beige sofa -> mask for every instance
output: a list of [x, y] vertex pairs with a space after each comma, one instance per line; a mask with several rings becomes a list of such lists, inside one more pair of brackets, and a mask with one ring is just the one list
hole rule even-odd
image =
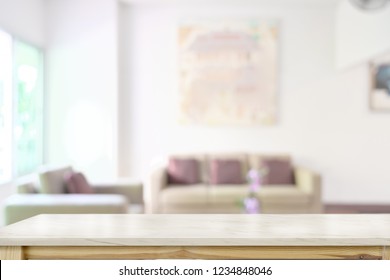
[[[247, 183], [236, 185], [214, 185], [210, 184], [208, 168], [209, 170], [211, 160], [220, 158], [225, 159], [236, 159], [241, 163], [243, 176], [252, 168], [258, 169], [262, 159], [267, 158], [275, 158], [290, 159], [285, 155], [271, 155], [238, 153], [230, 154], [199, 154], [173, 155], [173, 157], [185, 159], [194, 158], [199, 162], [201, 183], [186, 185], [168, 184], [167, 163], [156, 165], [151, 169], [148, 179], [145, 183], [144, 198], [146, 212], [151, 213], [243, 213], [242, 201], [248, 196], [249, 190]], [[292, 166], [295, 183], [287, 185], [263, 185], [256, 194], [261, 204], [261, 213], [322, 213], [321, 190], [321, 179], [318, 174], [306, 168], [296, 166]]]
[[128, 213], [131, 205], [143, 207], [143, 188], [140, 182], [128, 179], [112, 183], [91, 184], [93, 194], [88, 194], [66, 193], [64, 175], [73, 169], [70, 167], [61, 167], [57, 168], [46, 168], [37, 173], [19, 179], [15, 181], [17, 194], [12, 195], [5, 200], [4, 209], [4, 218], [5, 224], [10, 224], [40, 214], [115, 214]]

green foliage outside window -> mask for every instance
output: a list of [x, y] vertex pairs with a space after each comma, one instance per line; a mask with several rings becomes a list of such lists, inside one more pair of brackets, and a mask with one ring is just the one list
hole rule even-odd
[[34, 172], [37, 167], [43, 163], [43, 90], [43, 54], [41, 50], [29, 44], [16, 40], [9, 34], [0, 29], [0, 183], [8, 181], [12, 179], [12, 177]]
[[14, 128], [15, 157], [16, 171], [17, 175], [22, 175], [34, 171], [35, 168], [43, 162], [43, 149], [42, 145], [43, 139], [43, 97], [42, 54], [37, 48], [15, 40], [14, 45], [14, 86], [16, 90], [16, 102]]

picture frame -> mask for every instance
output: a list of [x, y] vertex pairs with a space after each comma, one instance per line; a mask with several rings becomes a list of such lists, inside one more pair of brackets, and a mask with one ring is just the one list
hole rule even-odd
[[377, 58], [371, 61], [370, 65], [371, 81], [371, 85], [369, 97], [370, 109], [374, 111], [390, 112], [390, 51], [388, 53]]

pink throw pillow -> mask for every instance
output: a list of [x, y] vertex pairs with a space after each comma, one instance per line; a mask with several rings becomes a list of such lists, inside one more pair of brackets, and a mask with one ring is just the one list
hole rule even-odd
[[275, 159], [269, 158], [271, 159], [266, 159], [262, 160], [262, 166], [267, 168], [268, 173], [264, 176], [263, 180], [263, 184], [274, 185], [280, 184], [287, 185], [294, 185], [294, 176], [293, 169], [291, 165], [290, 160], [286, 159], [279, 159], [273, 158]]
[[89, 194], [93, 193], [93, 191], [90, 185], [83, 174], [79, 172], [70, 172], [65, 174], [65, 181], [68, 193], [85, 194]]
[[216, 159], [211, 161], [210, 168], [210, 184], [243, 184], [244, 182], [242, 171], [241, 163], [237, 160], [220, 159]]
[[173, 184], [196, 184], [200, 182], [199, 165], [198, 161], [195, 159], [188, 159], [170, 158], [167, 172], [168, 174], [168, 183]]

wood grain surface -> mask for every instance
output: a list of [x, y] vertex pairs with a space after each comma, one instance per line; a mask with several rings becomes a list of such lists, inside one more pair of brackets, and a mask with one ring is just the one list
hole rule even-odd
[[19, 246], [2, 246], [4, 247], [0, 247], [0, 260], [21, 260], [25, 258], [23, 248]]
[[102, 247], [98, 246], [78, 247], [67, 246], [59, 247], [34, 247], [25, 247], [25, 257], [28, 259], [351, 259], [382, 259], [383, 255], [383, 247], [378, 246], [370, 247], [333, 246], [329, 247], [278, 247], [274, 246], [254, 247], [241, 247], [237, 246], [229, 247], [213, 247], [215, 246], [200, 247], [188, 246], [190, 247], [176, 246], [128, 247]]

